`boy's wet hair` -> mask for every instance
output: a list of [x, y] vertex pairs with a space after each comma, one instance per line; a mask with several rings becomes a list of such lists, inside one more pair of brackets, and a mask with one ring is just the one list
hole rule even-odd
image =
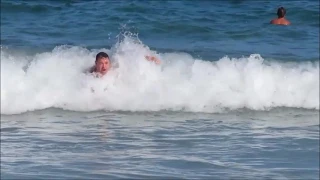
[[281, 7], [280, 8], [279, 7], [277, 12], [278, 18], [283, 18], [285, 16], [286, 12], [285, 8]]
[[96, 56], [96, 60], [94, 61], [97, 61], [102, 58], [108, 58], [109, 60], [109, 57], [107, 53], [103, 52], [99, 52]]

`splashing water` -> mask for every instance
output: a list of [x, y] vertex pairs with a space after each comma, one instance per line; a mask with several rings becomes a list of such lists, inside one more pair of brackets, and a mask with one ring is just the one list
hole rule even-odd
[[[126, 35], [115, 46], [110, 49], [89, 50], [85, 48], [76, 46], [58, 46], [50, 52], [41, 53], [31, 56], [20, 56], [14, 53], [10, 53], [5, 49], [1, 47], [1, 114], [13, 114], [53, 107], [78, 111], [110, 110], [137, 111], [157, 111], [162, 110], [202, 112], [219, 112], [225, 109], [233, 109], [246, 108], [254, 110], [266, 110], [276, 107], [290, 107], [314, 109], [319, 109], [319, 61], [315, 62], [295, 63], [267, 62], [258, 54], [253, 54], [248, 57], [236, 58], [224, 57], [217, 61], [206, 61], [199, 59], [194, 59], [191, 55], [184, 53], [166, 53], [158, 54], [151, 50], [136, 38]], [[95, 78], [85, 71], [94, 64], [95, 54], [100, 51], [106, 51], [111, 57], [113, 68], [104, 78]], [[155, 54], [163, 63], [158, 65], [145, 60], [144, 55]]]

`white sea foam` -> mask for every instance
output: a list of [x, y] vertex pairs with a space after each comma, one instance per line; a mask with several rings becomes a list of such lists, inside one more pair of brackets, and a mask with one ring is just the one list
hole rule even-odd
[[[110, 49], [90, 50], [75, 46], [58, 46], [51, 52], [42, 53], [31, 56], [23, 56], [1, 49], [1, 114], [12, 114], [54, 107], [77, 111], [112, 110], [133, 111], [155, 111], [164, 110], [202, 112], [218, 112], [224, 109], [233, 109], [246, 108], [254, 110], [264, 110], [276, 107], [291, 107], [313, 109], [319, 109], [319, 62], [303, 62], [295, 63], [265, 62], [263, 58], [257, 54], [237, 59], [224, 57], [216, 61], [207, 61], [199, 59], [194, 59], [191, 55], [183, 53], [167, 53], [159, 54], [152, 51], [146, 46], [127, 36], [123, 41]], [[110, 55], [113, 62], [113, 68], [104, 78], [95, 78], [83, 72], [93, 65], [95, 56], [98, 51], [105, 51]], [[154, 54], [162, 60], [162, 65], [157, 65], [144, 59], [146, 54]]]

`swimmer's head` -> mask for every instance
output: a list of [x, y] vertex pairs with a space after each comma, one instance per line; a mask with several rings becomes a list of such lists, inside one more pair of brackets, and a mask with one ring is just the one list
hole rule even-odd
[[95, 66], [95, 71], [103, 75], [107, 73], [111, 67], [111, 64], [108, 54], [103, 52], [101, 52], [96, 55]]
[[281, 7], [279, 8], [278, 8], [277, 12], [278, 18], [283, 18], [285, 16], [286, 12], [285, 8]]
[[103, 52], [99, 52], [96, 56], [96, 58], [95, 62], [96, 62], [102, 58], [106, 58], [109, 59], [109, 57], [107, 53]]

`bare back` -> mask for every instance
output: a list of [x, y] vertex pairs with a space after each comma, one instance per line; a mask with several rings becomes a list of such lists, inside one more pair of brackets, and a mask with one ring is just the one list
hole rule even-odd
[[273, 24], [278, 25], [290, 25], [291, 24], [287, 19], [283, 18], [276, 18], [278, 19], [274, 19], [269, 23]]

